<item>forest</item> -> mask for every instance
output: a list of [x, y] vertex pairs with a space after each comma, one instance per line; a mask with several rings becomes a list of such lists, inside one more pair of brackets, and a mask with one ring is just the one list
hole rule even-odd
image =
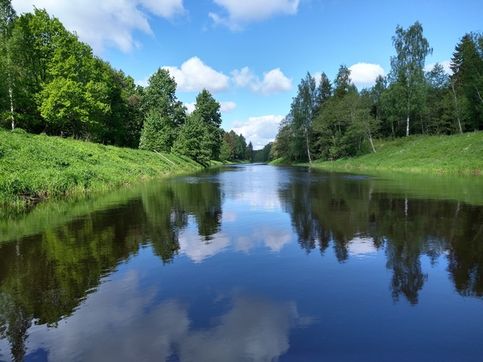
[[311, 162], [315, 159], [322, 160], [335, 160], [377, 151], [374, 139], [392, 139], [414, 135], [448, 135], [483, 130], [483, 35], [479, 33], [469, 33], [464, 35], [456, 46], [450, 64], [450, 75], [440, 63], [427, 70], [425, 58], [432, 53], [432, 48], [423, 33], [423, 25], [417, 22], [406, 29], [398, 26], [392, 39], [396, 54], [390, 58], [391, 70], [387, 76], [378, 76], [373, 87], [359, 91], [351, 81], [351, 71], [347, 66], [341, 65], [333, 83], [323, 72], [318, 80], [309, 73], [300, 82], [297, 93], [292, 102], [289, 113], [283, 121], [271, 151], [271, 158], [300, 162]]
[[109, 64], [93, 54], [91, 47], [80, 41], [76, 35], [68, 31], [58, 19], [49, 15], [45, 10], [38, 9], [18, 16], [12, 6], [10, 0], [0, 0], [0, 127], [15, 131], [69, 137], [109, 145], [142, 149], [158, 152], [173, 152], [190, 158], [206, 166], [210, 160], [235, 161], [252, 159], [253, 147], [240, 135], [222, 130], [220, 105], [207, 90], [201, 91], [196, 100], [195, 110], [189, 115], [185, 106], [176, 97], [176, 82], [168, 71], [160, 68], [150, 78], [146, 87], [138, 86], [133, 78], [114, 68]]
[[340, 159], [377, 151], [375, 139], [393, 139], [416, 134], [429, 135], [450, 135], [483, 129], [483, 36], [479, 33], [466, 33], [456, 46], [450, 65], [451, 74], [439, 63], [428, 69], [425, 62], [432, 49], [423, 32], [423, 26], [418, 21], [406, 29], [398, 26], [392, 39], [396, 54], [390, 58], [391, 69], [387, 76], [379, 76], [371, 88], [358, 90], [351, 80], [351, 70], [342, 64], [333, 83], [324, 72], [317, 79], [309, 73], [301, 80], [287, 116], [282, 122], [275, 141], [261, 150], [254, 151], [252, 144], [233, 131], [225, 132], [221, 127], [222, 120], [219, 102], [205, 89], [197, 97], [194, 111], [190, 114], [176, 95], [177, 84], [167, 70], [160, 68], [150, 77], [147, 86], [140, 86], [130, 77], [93, 54], [92, 49], [67, 30], [59, 20], [40, 9], [17, 16], [9, 0], [1, 0], [0, 39], [0, 126], [16, 131], [75, 138], [103, 144], [142, 149], [158, 152], [171, 152], [188, 157], [204, 165], [211, 160], [264, 162], [272, 158], [300, 162]]

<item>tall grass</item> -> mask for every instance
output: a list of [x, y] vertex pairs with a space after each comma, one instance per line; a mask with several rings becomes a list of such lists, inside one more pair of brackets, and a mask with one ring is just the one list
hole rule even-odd
[[358, 157], [333, 161], [318, 161], [313, 163], [313, 167], [331, 170], [351, 171], [355, 170], [368, 171], [398, 171], [414, 173], [448, 174], [459, 175], [481, 175], [483, 171], [483, 132], [474, 132], [460, 135], [444, 136], [414, 136], [392, 140], [381, 140], [376, 143], [377, 152]]
[[20, 206], [43, 199], [68, 195], [75, 195], [95, 191], [110, 189], [139, 182], [146, 179], [199, 170], [203, 167], [190, 159], [172, 154], [160, 153], [109, 146], [87, 142], [42, 135], [32, 135], [21, 131], [15, 132], [0, 130], [0, 203]]

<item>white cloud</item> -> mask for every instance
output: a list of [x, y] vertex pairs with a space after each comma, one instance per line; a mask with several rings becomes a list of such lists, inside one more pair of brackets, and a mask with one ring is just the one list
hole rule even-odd
[[222, 102], [220, 103], [221, 107], [221, 112], [224, 113], [228, 113], [234, 110], [237, 106], [238, 105], [234, 102], [230, 101], [225, 101], [227, 102]]
[[[159, 282], [144, 287], [139, 273], [128, 272], [124, 277], [111, 280], [107, 276], [95, 291], [89, 294], [72, 315], [67, 316], [58, 322], [54, 328], [45, 324], [33, 324], [28, 330], [28, 351], [49, 350], [49, 360], [55, 361], [80, 360], [135, 361], [164, 360], [199, 361], [276, 361], [289, 350], [291, 331], [295, 328], [305, 326], [312, 319], [300, 314], [295, 302], [285, 301], [277, 301], [249, 296], [237, 295], [224, 299], [222, 303], [228, 307], [219, 314], [209, 313], [210, 325], [201, 329], [190, 316], [189, 311], [193, 309], [191, 305], [181, 300], [160, 299]], [[220, 309], [218, 304], [209, 303], [200, 307], [211, 310]], [[7, 346], [2, 345], [2, 351], [11, 349]], [[11, 356], [1, 355], [7, 359]]]
[[[228, 113], [234, 110], [236, 107], [237, 106], [235, 102], [229, 101], [225, 101], [227, 102], [220, 102], [220, 108], [222, 113]], [[190, 103], [184, 103], [184, 104], [187, 109], [187, 111], [190, 115], [195, 109], [196, 102], [192, 102]]]
[[76, 32], [81, 40], [91, 45], [95, 52], [100, 52], [106, 47], [115, 47], [127, 53], [140, 44], [132, 36], [136, 30], [148, 34], [153, 34], [148, 20], [149, 16], [153, 15], [165, 18], [170, 18], [184, 13], [183, 0], [74, 0], [64, 1], [42, 0], [12, 0], [13, 6], [20, 13], [32, 11], [34, 7], [47, 10], [50, 14], [59, 18], [68, 30]]
[[[443, 68], [446, 74], [451, 75], [452, 73], [451, 67], [451, 62], [450, 60], [446, 60], [444, 61], [438, 62]], [[426, 65], [424, 69], [427, 72], [431, 71], [437, 63], [433, 63]]]
[[267, 116], [251, 117], [248, 120], [243, 122], [236, 122], [233, 129], [236, 133], [241, 134], [247, 139], [247, 143], [251, 141], [255, 149], [261, 149], [268, 143], [274, 140], [279, 128], [280, 123], [284, 117], [280, 115], [265, 115]]
[[182, 232], [179, 238], [180, 252], [190, 258], [194, 263], [199, 263], [210, 257], [218, 254], [227, 248], [230, 244], [230, 240], [227, 235], [220, 233], [215, 234], [209, 242], [204, 241], [202, 237], [198, 234], [197, 230], [191, 229], [187, 229]]
[[359, 87], [368, 87], [374, 84], [376, 79], [379, 75], [384, 76], [385, 73], [383, 68], [379, 64], [361, 63], [357, 63], [348, 68], [351, 70], [351, 79], [354, 84]]
[[170, 18], [176, 15], [184, 13], [183, 0], [139, 0], [141, 5], [152, 13], [161, 17]]
[[350, 241], [348, 245], [348, 250], [350, 255], [358, 257], [363, 257], [373, 255], [377, 253], [377, 248], [375, 247], [373, 239], [371, 238], [356, 237]]
[[193, 113], [193, 112], [195, 109], [195, 105], [196, 103], [194, 102], [190, 102], [192, 103], [184, 103], [185, 106], [187, 110], [188, 115], [189, 114]]
[[227, 26], [232, 30], [241, 30], [245, 24], [264, 20], [276, 15], [293, 15], [297, 13], [300, 1], [301, 0], [242, 0], [214, 0], [214, 2], [225, 10], [226, 15], [221, 15], [217, 13], [210, 12], [209, 15], [215, 24]]
[[205, 88], [211, 92], [216, 92], [226, 90], [229, 86], [229, 77], [222, 73], [217, 71], [203, 63], [201, 59], [197, 57], [192, 57], [183, 63], [180, 68], [173, 66], [165, 66], [164, 69], [168, 70], [175, 79], [178, 86], [178, 90], [188, 92], [200, 91]]
[[252, 72], [247, 66], [243, 68], [232, 71], [232, 77], [235, 84], [240, 87], [246, 87], [255, 92], [267, 95], [290, 90], [292, 87], [292, 80], [290, 79], [278, 68], [273, 69], [263, 74], [263, 79], [261, 79]]

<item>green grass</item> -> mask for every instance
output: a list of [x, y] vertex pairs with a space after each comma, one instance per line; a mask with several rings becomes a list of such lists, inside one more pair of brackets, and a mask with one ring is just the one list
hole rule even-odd
[[273, 160], [269, 163], [270, 165], [279, 166], [289, 165], [291, 164], [290, 160], [289, 160], [285, 158], [281, 157], [274, 160]]
[[160, 153], [116, 147], [69, 139], [0, 130], [0, 204], [22, 207], [26, 204], [61, 196], [78, 195], [96, 191], [102, 191], [114, 188], [137, 183], [144, 180], [176, 174], [196, 171], [202, 169], [201, 165], [190, 159], [172, 154]]
[[401, 172], [461, 175], [482, 175], [483, 169], [483, 131], [459, 135], [447, 136], [413, 136], [392, 140], [381, 140], [376, 143], [377, 152], [353, 158], [333, 161], [317, 161], [313, 163], [312, 167], [329, 170], [340, 171], [396, 171]]

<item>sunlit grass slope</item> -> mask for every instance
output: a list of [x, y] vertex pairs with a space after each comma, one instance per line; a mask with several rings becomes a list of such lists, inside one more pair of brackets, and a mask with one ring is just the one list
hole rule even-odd
[[354, 170], [369, 171], [373, 170], [388, 171], [398, 171], [418, 173], [451, 174], [482, 175], [483, 171], [483, 131], [459, 135], [447, 136], [413, 136], [392, 140], [381, 140], [376, 143], [377, 152], [353, 158], [333, 161], [317, 161], [313, 163], [313, 167], [331, 170], [349, 171]]
[[0, 203], [5, 204], [24, 203], [59, 196], [80, 194], [92, 191], [105, 190], [120, 186], [132, 184], [146, 179], [199, 170], [202, 166], [190, 159], [171, 154], [129, 149], [42, 135], [34, 135], [0, 130]]

